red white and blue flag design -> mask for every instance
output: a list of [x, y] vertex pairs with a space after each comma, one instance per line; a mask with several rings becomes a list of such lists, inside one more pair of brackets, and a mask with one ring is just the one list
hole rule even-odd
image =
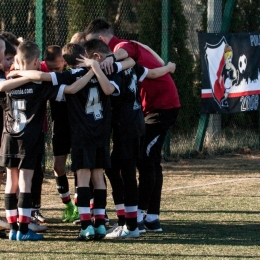
[[206, 33], [200, 32], [198, 33], [201, 64], [202, 79], [201, 102], [201, 113], [234, 113], [238, 112], [259, 110], [260, 80], [260, 31], [256, 32], [238, 33]]

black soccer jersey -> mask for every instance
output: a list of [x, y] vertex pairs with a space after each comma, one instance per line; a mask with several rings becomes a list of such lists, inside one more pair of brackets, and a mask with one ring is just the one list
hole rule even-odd
[[55, 99], [58, 101], [62, 99], [63, 95], [64, 86], [60, 87], [58, 86], [54, 87], [50, 84], [40, 82], [38, 83], [30, 82], [8, 92], [0, 92], [0, 98], [6, 98], [6, 107], [4, 110], [4, 125], [2, 143], [0, 150], [0, 156], [14, 158], [22, 158], [27, 155], [38, 153], [41, 148], [39, 146], [46, 106], [46, 101], [49, 99]]
[[[92, 78], [85, 87], [75, 94], [71, 95], [66, 95], [66, 100], [70, 123], [72, 148], [75, 147], [98, 147], [109, 146], [110, 141], [111, 119], [111, 111], [110, 96], [105, 95], [95, 75]], [[54, 77], [52, 73], [53, 80], [53, 84], [71, 84], [87, 73], [87, 69], [83, 68], [78, 69], [73, 69], [61, 73], [55, 72], [56, 77]], [[117, 88], [119, 88], [111, 76], [110, 82]]]
[[112, 113], [112, 117], [113, 137], [115, 138], [124, 140], [126, 138], [135, 138], [139, 137], [143, 135], [145, 130], [145, 126], [144, 119], [141, 106], [141, 101], [138, 86], [138, 81], [142, 81], [146, 77], [148, 70], [139, 64], [137, 62], [134, 67], [128, 69], [120, 72], [115, 75], [121, 78], [121, 82], [119, 86], [120, 90], [120, 95], [116, 96], [111, 96]]

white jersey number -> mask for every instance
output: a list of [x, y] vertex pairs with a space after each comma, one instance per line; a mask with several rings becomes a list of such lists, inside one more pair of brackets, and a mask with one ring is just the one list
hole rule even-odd
[[87, 101], [85, 110], [86, 114], [93, 114], [95, 120], [98, 120], [103, 118], [102, 112], [100, 111], [103, 111], [102, 104], [102, 102], [100, 102], [100, 98], [98, 89], [95, 86], [94, 88], [90, 88], [88, 97], [88, 101]]
[[27, 119], [26, 116], [21, 110], [26, 110], [26, 101], [24, 100], [15, 100], [12, 102], [13, 116], [15, 121], [12, 127], [12, 131], [15, 133], [19, 133], [20, 132], [25, 128]]

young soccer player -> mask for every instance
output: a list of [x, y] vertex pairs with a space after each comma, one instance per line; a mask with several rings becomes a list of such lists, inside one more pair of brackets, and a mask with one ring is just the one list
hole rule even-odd
[[[141, 159], [137, 161], [137, 166], [139, 173], [139, 191], [138, 214], [139, 230], [142, 232], [150, 231], [155, 232], [161, 232], [162, 228], [159, 219], [161, 195], [163, 180], [161, 161], [161, 152], [167, 131], [176, 121], [180, 107], [180, 103], [177, 89], [173, 80], [168, 73], [163, 76], [152, 80], [146, 79], [139, 84], [142, 107], [145, 118], [145, 131], [143, 148]], [[87, 40], [95, 38], [100, 39], [106, 43], [114, 53], [116, 59], [119, 60], [130, 57], [142, 65], [148, 68], [156, 68], [162, 65], [160, 59], [137, 43], [132, 42], [124, 39], [119, 39], [115, 36], [112, 28], [108, 22], [102, 18], [95, 18], [88, 26], [85, 31]], [[111, 65], [115, 60], [109, 57], [101, 64], [104, 66], [105, 71], [111, 71]], [[144, 221], [144, 215], [145, 211], [147, 214]]]
[[[0, 82], [0, 99], [2, 106], [5, 106], [5, 121], [0, 152], [0, 165], [7, 168], [7, 177], [5, 193], [5, 200], [6, 216], [10, 226], [9, 239], [22, 241], [33, 240], [42, 240], [43, 236], [35, 233], [27, 228], [31, 218], [31, 208], [32, 204], [31, 189], [32, 178], [37, 158], [41, 148], [41, 134], [46, 102], [49, 99], [61, 100], [63, 97], [63, 93], [73, 94], [85, 85], [80, 84], [80, 80], [69, 86], [51, 86], [49, 87], [41, 82], [37, 83], [32, 82], [27, 78], [19, 78]], [[20, 69], [25, 70], [37, 70], [39, 66], [39, 60], [40, 50], [36, 43], [29, 41], [25, 41], [19, 45], [17, 54], [16, 61]], [[92, 70], [85, 75], [89, 80], [93, 75]], [[19, 221], [19, 229], [17, 222], [17, 205], [18, 203]], [[16, 192], [19, 187], [20, 192], [17, 204]]]
[[[50, 101], [51, 114], [52, 120], [52, 139], [54, 166], [54, 172], [56, 183], [57, 189], [62, 201], [65, 206], [62, 217], [62, 222], [72, 222], [79, 219], [78, 208], [72, 204], [69, 186], [68, 179], [66, 175], [66, 163], [67, 157], [70, 152], [71, 146], [71, 140], [69, 120], [67, 110], [66, 101], [65, 99], [60, 102], [54, 101]], [[44, 60], [41, 64], [41, 70], [45, 72], [62, 72], [67, 68], [67, 64], [64, 59], [62, 55], [62, 50], [60, 46], [52, 45], [47, 47], [44, 54]]]
[[[111, 162], [112, 166], [110, 169], [106, 169], [106, 173], [111, 183], [113, 193], [113, 197], [118, 217], [118, 225], [107, 232], [106, 238], [135, 238], [139, 237], [139, 230], [137, 226], [137, 214], [138, 194], [136, 176], [136, 161], [140, 154], [140, 144], [141, 138], [144, 134], [145, 130], [144, 118], [141, 107], [141, 101], [137, 83], [143, 81], [146, 77], [151, 79], [158, 77], [175, 70], [175, 64], [170, 62], [166, 66], [154, 69], [147, 69], [137, 63], [134, 67], [127, 69], [116, 74], [119, 83], [120, 95], [116, 96], [111, 96], [113, 141], [113, 150], [111, 156]], [[89, 58], [102, 62], [108, 56], [112, 54], [107, 44], [98, 39], [93, 39], [85, 42], [84, 46]]]
[[[2, 64], [1, 64], [4, 58], [5, 52], [5, 38], [2, 36], [0, 36], [0, 67], [2, 67]], [[0, 238], [5, 238], [6, 236], [5, 232], [1, 230], [7, 229], [6, 228], [6, 224], [4, 220], [0, 220], [0, 228], [1, 226], [0, 234]], [[2, 109], [0, 109], [0, 130], [2, 133], [3, 123], [3, 116]], [[1, 185], [2, 179], [4, 171], [4, 169], [1, 169], [0, 172], [0, 187]]]
[[[101, 239], [106, 235], [105, 222], [106, 190], [103, 173], [103, 169], [110, 167], [110, 138], [111, 116], [110, 99], [109, 95], [112, 93], [117, 94], [118, 86], [116, 83], [118, 79], [114, 76], [109, 80], [102, 71], [98, 62], [94, 60], [84, 59], [85, 65], [91, 66], [96, 76], [92, 78], [90, 82], [86, 82], [86, 87], [74, 95], [66, 95], [66, 101], [69, 108], [69, 116], [71, 128], [72, 140], [72, 148], [71, 152], [72, 164], [72, 170], [76, 170], [77, 174], [78, 187], [77, 191], [78, 195], [78, 207], [81, 223], [81, 230], [78, 237], [79, 240]], [[70, 67], [75, 68], [79, 62], [75, 59], [86, 53], [83, 47], [77, 44], [68, 43], [63, 49], [63, 56]], [[61, 73], [56, 73], [56, 78], [52, 79], [53, 83], [61, 83], [69, 84], [84, 74], [86, 70], [82, 68], [78, 69], [74, 69]], [[91, 222], [90, 205], [90, 190], [89, 186], [90, 176], [94, 186], [94, 198], [95, 204], [94, 208], [95, 226], [93, 227]], [[30, 75], [25, 72], [17, 71], [18, 75], [28, 76], [32, 79], [37, 79], [36, 74]], [[132, 59], [130, 66], [134, 65]]]

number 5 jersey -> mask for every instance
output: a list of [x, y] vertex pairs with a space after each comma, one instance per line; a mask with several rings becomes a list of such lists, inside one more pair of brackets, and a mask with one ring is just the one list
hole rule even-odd
[[2, 136], [2, 141], [0, 151], [0, 157], [18, 158], [22, 158], [28, 155], [34, 155], [40, 152], [41, 148], [39, 145], [46, 106], [46, 102], [48, 99], [61, 101], [63, 97], [63, 91], [65, 86], [57, 86], [53, 87], [52, 85], [45, 82], [30, 82], [7, 92], [0, 92], [0, 102], [4, 112], [4, 124]]

